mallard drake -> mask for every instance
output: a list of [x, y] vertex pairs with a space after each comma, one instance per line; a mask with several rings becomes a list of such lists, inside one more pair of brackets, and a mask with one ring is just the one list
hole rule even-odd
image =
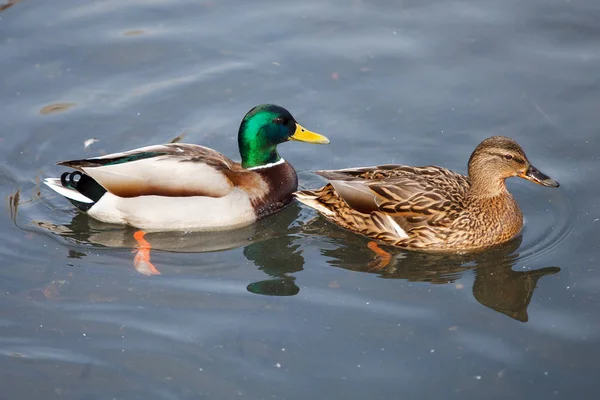
[[65, 197], [78, 208], [98, 220], [109, 223], [124, 224], [151, 231], [193, 230], [220, 230], [247, 225], [279, 210], [291, 202], [298, 183], [295, 169], [277, 153], [277, 144], [293, 140], [322, 144], [330, 143], [326, 137], [303, 128], [285, 108], [270, 104], [253, 107], [242, 120], [238, 134], [238, 143], [242, 163], [234, 162], [219, 152], [199, 145], [174, 143], [150, 146], [119, 153], [92, 158], [59, 162], [58, 165], [69, 167], [76, 171], [63, 173], [61, 178], [47, 178], [45, 184]]
[[467, 176], [436, 166], [415, 167], [400, 165], [389, 165], [316, 172], [330, 181], [328, 185], [316, 190], [305, 190], [295, 193], [299, 201], [315, 209], [327, 219], [345, 228], [388, 244], [408, 249], [430, 251], [465, 251], [476, 250], [508, 241], [519, 233], [523, 225], [523, 216], [516, 202], [506, 188], [505, 179], [517, 176], [547, 187], [559, 187], [558, 183], [541, 172], [532, 165], [517, 142], [508, 137], [494, 136], [486, 139], [477, 146], [469, 159]]

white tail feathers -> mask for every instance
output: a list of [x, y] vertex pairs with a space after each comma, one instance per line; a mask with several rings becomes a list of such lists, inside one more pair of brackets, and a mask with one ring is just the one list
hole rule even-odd
[[321, 203], [320, 203], [318, 199], [318, 195], [314, 194], [309, 191], [299, 191], [294, 193], [294, 195], [297, 199], [297, 200], [306, 205], [314, 209], [320, 213], [326, 216], [332, 216], [334, 213]]
[[65, 197], [79, 202], [86, 203], [93, 203], [95, 202], [74, 189], [68, 188], [63, 186], [60, 178], [46, 178], [44, 181], [45, 184], [56, 192]]

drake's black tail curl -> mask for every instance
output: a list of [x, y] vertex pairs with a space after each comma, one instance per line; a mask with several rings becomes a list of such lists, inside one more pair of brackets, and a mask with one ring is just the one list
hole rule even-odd
[[71, 172], [66, 172], [61, 175], [61, 183], [63, 187], [74, 189], [94, 202], [95, 203], [84, 203], [73, 199], [67, 198], [74, 206], [83, 211], [88, 211], [107, 191], [98, 183], [92, 178], [78, 171]]

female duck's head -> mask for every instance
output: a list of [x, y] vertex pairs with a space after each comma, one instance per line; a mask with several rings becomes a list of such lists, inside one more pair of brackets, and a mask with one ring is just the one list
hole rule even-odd
[[330, 143], [329, 139], [322, 135], [307, 130], [299, 124], [296, 121], [289, 111], [282, 107], [271, 104], [265, 104], [254, 107], [246, 114], [240, 126], [238, 134], [238, 142], [243, 168], [257, 167], [277, 162], [281, 159], [276, 149], [277, 145], [286, 141], [295, 140], [320, 144], [326, 144]]
[[473, 190], [492, 196], [506, 190], [505, 179], [516, 176], [547, 187], [559, 187], [559, 183], [540, 171], [531, 164], [520, 145], [513, 139], [502, 136], [492, 136], [482, 141], [476, 148], [470, 157], [468, 166], [469, 176], [473, 185]]

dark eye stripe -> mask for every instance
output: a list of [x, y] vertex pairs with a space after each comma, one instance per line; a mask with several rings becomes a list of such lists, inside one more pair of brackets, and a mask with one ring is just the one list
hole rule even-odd
[[[525, 160], [517, 156], [511, 155], [513, 156], [512, 161], [514, 161], [520, 164], [526, 164]], [[491, 151], [493, 152], [489, 152], [489, 154], [499, 157], [504, 158], [506, 154], [501, 153]]]

